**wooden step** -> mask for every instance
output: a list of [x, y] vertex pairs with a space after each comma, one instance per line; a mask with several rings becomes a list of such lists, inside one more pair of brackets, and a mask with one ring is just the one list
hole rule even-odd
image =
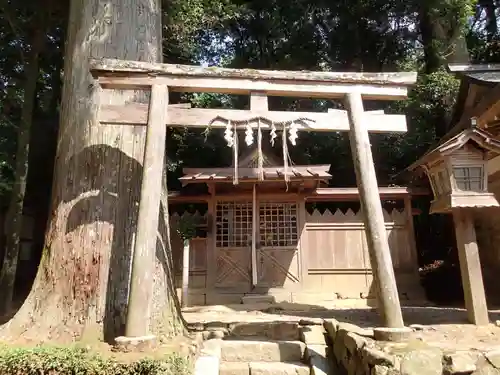
[[223, 340], [221, 348], [221, 361], [228, 362], [298, 362], [303, 359], [306, 346], [303, 342], [297, 341], [265, 341], [243, 340]]
[[221, 362], [219, 370], [219, 375], [310, 375], [310, 368], [306, 365], [300, 362], [290, 362], [286, 363], [282, 362], [252, 362], [248, 363], [240, 362]]

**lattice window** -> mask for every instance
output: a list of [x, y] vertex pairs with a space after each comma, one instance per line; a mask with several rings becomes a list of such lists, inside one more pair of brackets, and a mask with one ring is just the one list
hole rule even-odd
[[247, 247], [251, 246], [252, 234], [252, 202], [218, 202], [216, 206], [216, 224], [217, 228], [216, 235], [216, 246], [219, 248], [242, 247]]
[[481, 166], [472, 166], [470, 167], [454, 167], [453, 172], [456, 182], [458, 189], [465, 191], [480, 191], [484, 189], [483, 182], [483, 170]]
[[298, 242], [297, 209], [297, 204], [293, 203], [281, 203], [261, 202], [259, 210], [259, 235], [260, 245], [268, 247], [271, 246], [283, 247], [290, 246], [296, 246]]

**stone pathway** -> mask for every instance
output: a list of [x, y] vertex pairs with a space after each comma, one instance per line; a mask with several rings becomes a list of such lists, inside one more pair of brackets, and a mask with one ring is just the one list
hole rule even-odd
[[[335, 319], [341, 322], [348, 322], [366, 328], [370, 328], [381, 325], [378, 315], [374, 309], [365, 307], [348, 306], [329, 308], [329, 306], [317, 306], [280, 303], [273, 304], [210, 306], [187, 308], [184, 312], [184, 316], [187, 321], [195, 325], [210, 324], [220, 324], [227, 325], [240, 322], [256, 323], [261, 322], [295, 322], [299, 323], [310, 322], [321, 324], [323, 319]], [[408, 326], [413, 325], [417, 328], [416, 336], [420, 339], [440, 347], [445, 348], [489, 350], [498, 348], [500, 351], [500, 328], [492, 324], [486, 327], [478, 327], [467, 324], [466, 313], [464, 309], [427, 306], [423, 307], [403, 307], [405, 324]], [[500, 319], [500, 310], [490, 310], [490, 318], [492, 322]]]

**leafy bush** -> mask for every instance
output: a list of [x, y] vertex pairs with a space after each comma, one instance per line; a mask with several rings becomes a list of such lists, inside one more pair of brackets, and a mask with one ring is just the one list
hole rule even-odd
[[145, 358], [129, 363], [121, 362], [114, 358], [107, 358], [80, 347], [72, 347], [66, 348], [43, 346], [32, 348], [18, 348], [7, 346], [0, 346], [0, 375], [43, 375], [47, 374], [54, 375], [172, 375], [182, 375], [190, 373], [189, 360], [176, 354], [171, 354], [164, 358]]

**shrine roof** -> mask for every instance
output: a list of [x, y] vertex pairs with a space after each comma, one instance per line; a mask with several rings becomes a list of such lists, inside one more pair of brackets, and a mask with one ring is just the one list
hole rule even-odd
[[442, 155], [448, 154], [460, 148], [471, 141], [483, 149], [492, 152], [496, 154], [500, 153], [500, 143], [495, 136], [484, 130], [476, 127], [472, 127], [462, 131], [458, 134], [448, 139], [444, 138], [442, 140], [436, 147], [427, 153], [408, 168], [409, 171], [414, 170], [420, 166], [429, 162]]
[[[187, 168], [183, 169], [184, 176], [179, 179], [182, 183], [201, 183], [210, 181], [219, 182], [233, 181], [235, 169], [231, 167], [227, 168]], [[328, 172], [331, 165], [317, 165], [297, 166], [288, 166], [287, 174], [291, 181], [306, 180], [329, 180], [332, 176]], [[267, 166], [263, 168], [265, 181], [274, 181], [284, 179], [285, 173], [283, 166]], [[258, 180], [258, 168], [240, 168], [238, 170], [238, 178], [242, 181], [247, 181]]]

